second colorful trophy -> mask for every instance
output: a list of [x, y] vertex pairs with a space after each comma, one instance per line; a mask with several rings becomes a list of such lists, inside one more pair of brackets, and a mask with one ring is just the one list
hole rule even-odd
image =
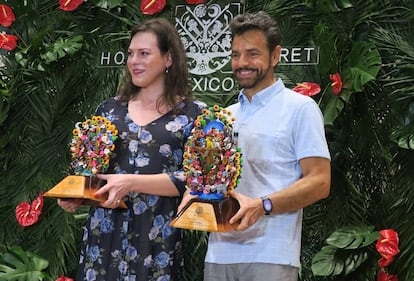
[[237, 135], [234, 131], [233, 126], [235, 120], [227, 110], [217, 105], [203, 110], [194, 122], [194, 126], [185, 146], [183, 167], [186, 178], [186, 187], [190, 190], [190, 194], [198, 196], [188, 202], [186, 205], [171, 223], [174, 227], [212, 232], [224, 232], [234, 230], [235, 226], [229, 223], [229, 219], [236, 213], [239, 208], [238, 202], [227, 194], [234, 190], [241, 175], [242, 158], [240, 149], [237, 145]]

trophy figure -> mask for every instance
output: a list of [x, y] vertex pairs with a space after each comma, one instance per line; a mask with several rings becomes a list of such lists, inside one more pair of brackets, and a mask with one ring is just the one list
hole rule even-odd
[[202, 114], [198, 116], [194, 123], [194, 126], [188, 139], [185, 145], [183, 165], [184, 173], [186, 177], [186, 187], [190, 190], [190, 194], [198, 196], [190, 200], [183, 209], [179, 212], [170, 225], [178, 228], [191, 229], [212, 232], [224, 232], [234, 230], [236, 225], [231, 225], [228, 220], [236, 213], [239, 208], [238, 201], [229, 196], [228, 192], [234, 190], [240, 177], [242, 160], [240, 150], [237, 146], [237, 136], [233, 130], [234, 118], [231, 117], [231, 113], [216, 105], [208, 109], [203, 109]]
[[[107, 199], [107, 194], [95, 198], [95, 192], [106, 183], [97, 178], [96, 174], [104, 172], [108, 167], [110, 157], [114, 149], [114, 142], [117, 138], [118, 132], [113, 124], [103, 116], [93, 116], [85, 121], [76, 123], [75, 127], [72, 132], [73, 136], [70, 144], [70, 148], [72, 159], [71, 165], [74, 170], [75, 175], [69, 175], [43, 195], [47, 197], [60, 198], [82, 198], [85, 205], [97, 205]], [[121, 201], [120, 207], [126, 208], [125, 202]]]

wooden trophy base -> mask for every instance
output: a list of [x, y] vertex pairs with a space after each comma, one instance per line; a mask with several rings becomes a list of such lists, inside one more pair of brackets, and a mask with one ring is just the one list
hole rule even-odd
[[[102, 195], [96, 198], [95, 193], [99, 188], [105, 184], [105, 181], [98, 178], [94, 176], [86, 176], [70, 175], [65, 178], [51, 189], [44, 194], [44, 196], [49, 197], [65, 199], [76, 198], [80, 198], [84, 199], [83, 204], [86, 205], [96, 206], [103, 202], [107, 200], [107, 195]], [[120, 208], [127, 208], [127, 207], [124, 201], [120, 201]]]
[[227, 197], [220, 200], [210, 200], [195, 198], [189, 201], [185, 207], [180, 211], [170, 224], [172, 227], [195, 230], [211, 232], [226, 232], [234, 230], [238, 224], [230, 224], [229, 219], [238, 211], [239, 207], [238, 201], [231, 197]]

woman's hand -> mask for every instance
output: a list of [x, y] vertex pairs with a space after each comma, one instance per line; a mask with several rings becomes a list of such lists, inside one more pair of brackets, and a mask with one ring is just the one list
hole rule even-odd
[[128, 179], [130, 175], [124, 174], [99, 174], [96, 176], [100, 179], [105, 180], [108, 182], [100, 188], [95, 194], [95, 197], [98, 197], [107, 193], [108, 197], [106, 201], [100, 204], [101, 207], [108, 208], [118, 208], [121, 201], [130, 190], [129, 190], [131, 183], [131, 179]]
[[77, 211], [77, 210], [83, 202], [83, 200], [82, 198], [72, 199], [66, 199], [60, 198], [57, 200], [57, 204], [63, 209], [68, 212], [73, 212]]
[[179, 205], [177, 209], [177, 214], [181, 214], [180, 213], [187, 204], [191, 199], [196, 198], [199, 196], [197, 195], [191, 195], [189, 191], [187, 189], [186, 192], [184, 194], [180, 204]]

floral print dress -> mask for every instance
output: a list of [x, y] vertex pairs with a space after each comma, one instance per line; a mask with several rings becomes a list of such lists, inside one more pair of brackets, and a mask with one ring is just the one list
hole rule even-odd
[[[83, 244], [81, 251], [79, 273], [77, 281], [146, 281], [151, 280], [162, 281], [182, 280], [183, 257], [181, 241], [182, 231], [169, 226], [180, 201], [181, 197], [167, 197], [131, 192], [124, 199], [129, 209], [109, 209], [97, 207], [91, 207], [84, 229]], [[182, 112], [176, 114], [170, 112], [144, 126], [137, 125], [130, 119], [126, 103], [119, 102], [115, 97], [104, 102], [98, 107], [96, 115], [104, 116], [115, 125], [118, 131], [118, 138], [115, 143], [115, 150], [109, 166], [108, 173], [133, 174], [150, 174], [165, 173], [169, 174], [181, 193], [185, 191], [184, 182], [177, 177], [175, 172], [181, 168], [184, 144], [192, 128], [193, 121], [200, 112], [202, 104], [192, 103], [186, 104], [182, 103]]]

